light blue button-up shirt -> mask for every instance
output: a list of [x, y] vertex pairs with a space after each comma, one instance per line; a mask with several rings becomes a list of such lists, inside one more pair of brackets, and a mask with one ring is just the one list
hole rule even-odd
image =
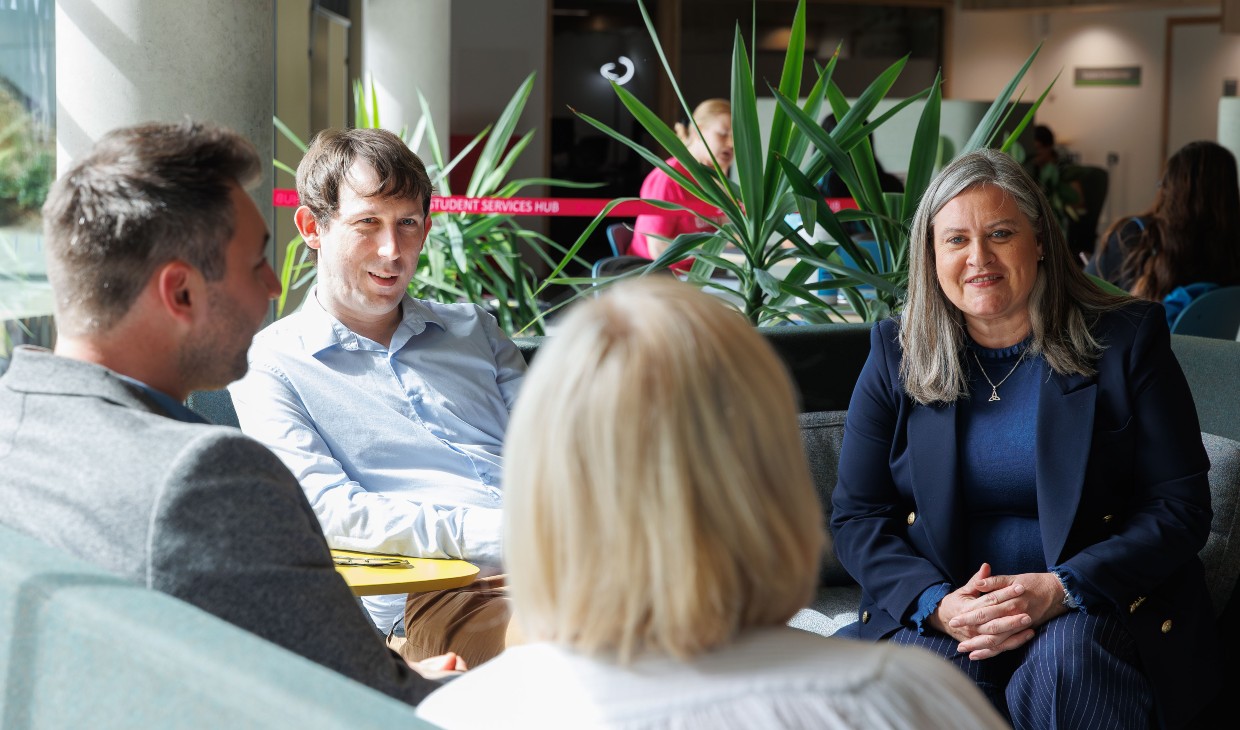
[[[499, 571], [502, 492], [502, 440], [525, 368], [524, 358], [491, 316], [472, 304], [442, 304], [404, 297], [401, 322], [388, 347], [353, 333], [324, 310], [311, 293], [302, 310], [267, 327], [255, 339], [249, 354], [249, 374], [229, 387], [242, 429], [276, 453], [300, 482], [332, 548], [436, 558], [463, 558], [481, 566], [485, 573]], [[403, 597], [369, 597], [365, 602], [380, 630], [389, 631], [403, 613]]]

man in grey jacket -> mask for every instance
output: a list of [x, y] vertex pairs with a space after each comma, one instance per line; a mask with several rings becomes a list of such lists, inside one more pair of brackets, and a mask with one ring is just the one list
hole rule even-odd
[[258, 178], [262, 164], [253, 146], [232, 131], [188, 121], [180, 124], [150, 124], [113, 131], [54, 185], [44, 211], [49, 280], [54, 291], [59, 338], [55, 351], [19, 347], [0, 387], [0, 522], [155, 590], [163, 591], [310, 659], [411, 704], [436, 687], [388, 649], [334, 569], [326, 541], [299, 485], [273, 453], [234, 429], [207, 425], [181, 404], [191, 390], [217, 389], [244, 375], [249, 344], [280, 286], [264, 254], [268, 237], [265, 221], [243, 187]]

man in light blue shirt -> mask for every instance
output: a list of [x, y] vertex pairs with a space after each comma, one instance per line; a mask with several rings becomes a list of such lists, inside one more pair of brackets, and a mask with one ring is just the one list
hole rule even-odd
[[[461, 558], [479, 565], [486, 575], [501, 572], [500, 523], [502, 500], [502, 439], [526, 363], [491, 315], [472, 304], [443, 304], [415, 299], [405, 294], [432, 223], [428, 214], [431, 185], [421, 162], [397, 136], [382, 130], [325, 131], [315, 139], [299, 167], [297, 181], [300, 203], [294, 218], [307, 246], [317, 253], [318, 282], [300, 311], [261, 331], [251, 347], [249, 376], [230, 387], [242, 429], [272, 449], [299, 480], [333, 548], [437, 558]], [[365, 604], [380, 631], [399, 634], [404, 614], [410, 641], [401, 649], [406, 657], [438, 654], [449, 645], [473, 666], [501, 651], [508, 613], [506, 597], [485, 583], [459, 591], [405, 596], [367, 597]]]

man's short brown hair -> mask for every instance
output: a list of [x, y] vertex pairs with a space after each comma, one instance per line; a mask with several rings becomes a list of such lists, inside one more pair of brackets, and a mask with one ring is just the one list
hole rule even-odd
[[340, 190], [356, 161], [364, 161], [375, 171], [379, 184], [374, 190], [356, 190], [363, 197], [408, 198], [421, 199], [424, 215], [429, 215], [433, 188], [423, 163], [396, 134], [382, 129], [335, 129], [322, 131], [315, 137], [297, 169], [296, 181], [300, 204], [308, 207], [319, 225], [327, 227], [339, 210]]
[[183, 260], [198, 269], [209, 282], [224, 277], [226, 247], [234, 232], [232, 185], [249, 186], [261, 176], [262, 166], [254, 146], [235, 132], [218, 126], [188, 120], [178, 123], [149, 123], [113, 130], [97, 142], [88, 155], [54, 183], [43, 209], [49, 279], [55, 294], [57, 326], [64, 334], [79, 335], [108, 331], [125, 315], [156, 268], [172, 260]]

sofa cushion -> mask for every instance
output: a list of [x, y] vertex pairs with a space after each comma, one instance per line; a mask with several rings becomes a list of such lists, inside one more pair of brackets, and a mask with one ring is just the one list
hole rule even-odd
[[1171, 345], [1191, 389], [1202, 431], [1240, 441], [1240, 419], [1236, 416], [1240, 408], [1240, 391], [1235, 386], [1236, 363], [1240, 357], [1240, 343], [1235, 342], [1182, 335], [1171, 335]]
[[[824, 522], [829, 528], [832, 511], [831, 495], [837, 481], [837, 470], [843, 439], [846, 411], [818, 411], [799, 414], [800, 432], [811, 475], [823, 509]], [[839, 563], [829, 541], [824, 550], [820, 583], [825, 586], [846, 586], [855, 584], [853, 580]]]
[[823, 588], [819, 591], [811, 605], [800, 611], [788, 622], [789, 626], [824, 636], [831, 636], [844, 627], [857, 621], [862, 591], [858, 585]]
[[1214, 513], [1207, 544], [1199, 553], [1205, 568], [1207, 583], [1216, 614], [1221, 614], [1240, 575], [1240, 443], [1214, 434], [1203, 433], [1202, 438], [1211, 464], [1209, 475], [1212, 508]]

